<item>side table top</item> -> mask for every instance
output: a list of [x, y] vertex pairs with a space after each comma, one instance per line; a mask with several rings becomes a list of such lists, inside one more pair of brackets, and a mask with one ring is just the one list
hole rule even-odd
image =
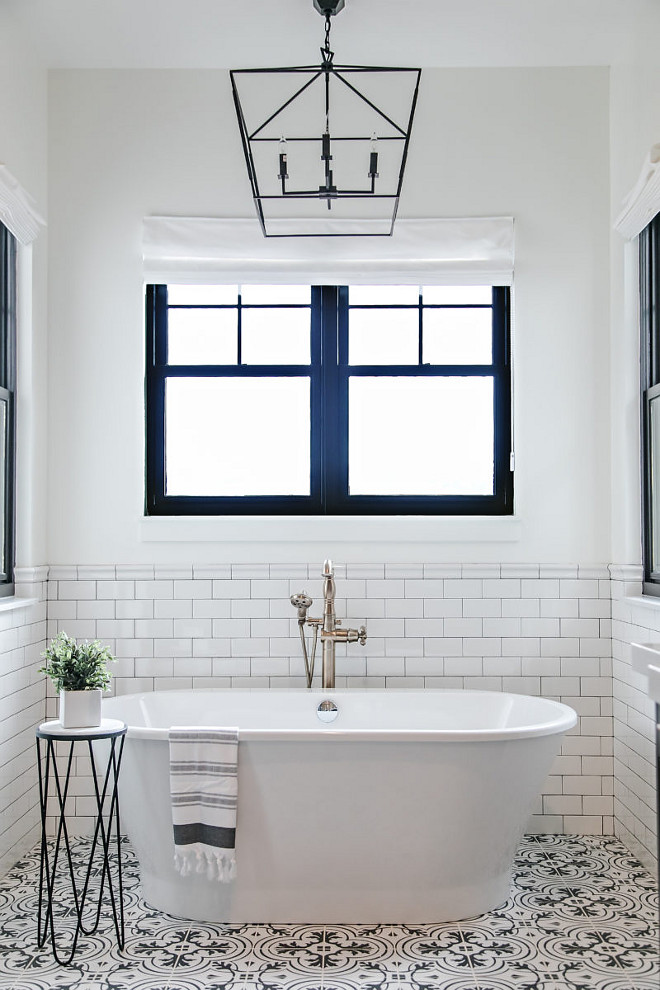
[[69, 741], [79, 739], [108, 738], [125, 734], [127, 730], [127, 726], [123, 721], [115, 719], [102, 719], [100, 726], [93, 727], [67, 728], [63, 727], [59, 719], [46, 721], [40, 724], [36, 731], [37, 738], [55, 738]]

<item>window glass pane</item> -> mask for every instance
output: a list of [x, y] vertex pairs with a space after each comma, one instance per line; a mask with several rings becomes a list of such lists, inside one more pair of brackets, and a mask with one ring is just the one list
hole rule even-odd
[[419, 309], [403, 310], [380, 309], [370, 310], [352, 309], [349, 315], [349, 361], [350, 365], [418, 364], [419, 356]]
[[490, 305], [492, 301], [492, 286], [467, 286], [426, 286], [422, 288], [423, 304], [452, 305], [472, 305], [483, 304]]
[[352, 377], [349, 382], [349, 486], [351, 495], [492, 495], [494, 479], [493, 381], [490, 377], [410, 378], [400, 377], [364, 378]]
[[425, 309], [423, 313], [423, 362], [433, 364], [492, 364], [492, 309], [450, 309]]
[[258, 309], [243, 309], [242, 314], [242, 362], [248, 364], [310, 364], [310, 309], [260, 308]]
[[198, 496], [308, 495], [310, 490], [310, 382], [308, 378], [177, 378], [166, 381], [166, 495]]
[[238, 320], [237, 309], [182, 309], [168, 309], [168, 364], [237, 364], [238, 331]]
[[311, 300], [311, 287], [307, 285], [241, 285], [241, 298], [243, 304], [275, 305], [280, 304], [300, 304], [309, 305]]
[[8, 449], [7, 438], [8, 416], [8, 403], [3, 398], [0, 402], [0, 566], [1, 570], [0, 578], [6, 579], [7, 577], [6, 516], [7, 509], [4, 479], [6, 478], [8, 468], [7, 461]]
[[379, 285], [375, 286], [358, 285], [349, 287], [349, 305], [418, 305], [420, 291], [418, 285]]
[[168, 304], [173, 305], [236, 305], [238, 300], [238, 285], [200, 285], [168, 284]]
[[649, 401], [649, 409], [650, 487], [650, 500], [649, 509], [650, 517], [651, 553], [650, 570], [654, 573], [660, 572], [660, 396]]

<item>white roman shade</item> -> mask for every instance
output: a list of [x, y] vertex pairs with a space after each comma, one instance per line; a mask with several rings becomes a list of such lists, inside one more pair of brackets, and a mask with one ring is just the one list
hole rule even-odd
[[628, 239], [636, 237], [660, 211], [660, 144], [655, 144], [651, 148], [645, 159], [640, 175], [637, 182], [624, 201], [621, 212], [615, 222], [614, 227], [621, 235]]
[[143, 222], [144, 277], [147, 283], [186, 282], [190, 283], [345, 284], [477, 284], [510, 285], [513, 279], [514, 227], [512, 218], [482, 218], [397, 220], [392, 237], [350, 236], [350, 221], [331, 221], [334, 237], [301, 237], [264, 238], [255, 219], [148, 217]]
[[23, 188], [5, 165], [0, 164], [0, 220], [22, 245], [28, 245], [36, 238], [41, 226], [45, 225], [45, 221], [36, 210], [34, 200]]

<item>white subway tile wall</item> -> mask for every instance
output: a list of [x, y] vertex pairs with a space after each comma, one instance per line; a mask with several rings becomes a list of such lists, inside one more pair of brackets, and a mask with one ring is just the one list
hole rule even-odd
[[641, 597], [641, 568], [612, 566], [612, 617], [611, 622], [613, 681], [614, 747], [614, 798], [616, 833], [632, 852], [651, 869], [655, 869], [657, 817], [655, 718], [654, 707], [645, 690], [645, 679], [631, 668], [630, 642], [660, 642], [660, 602], [655, 603]]
[[37, 769], [35, 755], [35, 728], [45, 717], [46, 678], [37, 672], [42, 663], [41, 654], [46, 644], [46, 567], [19, 570], [16, 574], [16, 599], [0, 600], [0, 876], [38, 840], [40, 824]]
[[[354, 643], [337, 649], [337, 682], [340, 686], [444, 689], [465, 688], [520, 692], [556, 698], [574, 706], [580, 718], [578, 727], [568, 735], [529, 825], [533, 831], [610, 834], [614, 832], [613, 732], [610, 579], [608, 566], [521, 564], [396, 564], [337, 564], [337, 614], [352, 625], [367, 624], [369, 637], [364, 648]], [[322, 613], [322, 579], [318, 562], [309, 565], [269, 564], [182, 566], [50, 567], [48, 590], [48, 637], [62, 630], [74, 636], [102, 638], [118, 658], [112, 690], [117, 693], [196, 687], [301, 687], [304, 675], [295, 611], [288, 596], [304, 588], [315, 600], [310, 615]], [[86, 832], [90, 792], [81, 760], [75, 800], [75, 826]], [[48, 714], [57, 714], [51, 700]]]
[[[535, 810], [531, 830], [616, 834], [651, 868], [655, 868], [656, 804], [653, 710], [642, 681], [630, 668], [630, 641], [660, 639], [660, 605], [642, 599], [639, 568], [594, 565], [492, 564], [350, 564], [336, 567], [339, 615], [355, 625], [366, 623], [370, 634], [365, 649], [355, 645], [338, 649], [338, 684], [364, 687], [489, 689], [541, 694], [568, 702], [579, 713], [579, 726], [567, 736]], [[298, 687], [304, 683], [296, 621], [288, 595], [304, 588], [316, 601], [311, 614], [320, 612], [322, 589], [319, 564], [293, 564], [73, 566], [23, 569], [17, 573], [17, 601], [0, 605], [0, 678], [2, 682], [0, 785], [0, 872], [37, 839], [39, 819], [33, 729], [45, 716], [56, 717], [56, 702], [38, 669], [47, 639], [64, 628], [72, 636], [105, 640], [118, 658], [112, 690], [119, 693], [193, 687]], [[91, 782], [85, 758], [78, 757], [72, 791], [74, 803], [70, 823], [72, 834], [90, 830]]]

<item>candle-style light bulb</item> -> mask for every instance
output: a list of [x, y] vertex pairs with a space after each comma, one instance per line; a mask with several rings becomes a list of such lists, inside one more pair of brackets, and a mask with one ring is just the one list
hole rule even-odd
[[287, 142], [283, 135], [279, 143], [279, 171], [278, 178], [283, 181], [288, 178], [287, 157]]
[[373, 180], [378, 178], [378, 153], [377, 146], [378, 139], [376, 133], [373, 133], [370, 143], [370, 159], [368, 176]]

